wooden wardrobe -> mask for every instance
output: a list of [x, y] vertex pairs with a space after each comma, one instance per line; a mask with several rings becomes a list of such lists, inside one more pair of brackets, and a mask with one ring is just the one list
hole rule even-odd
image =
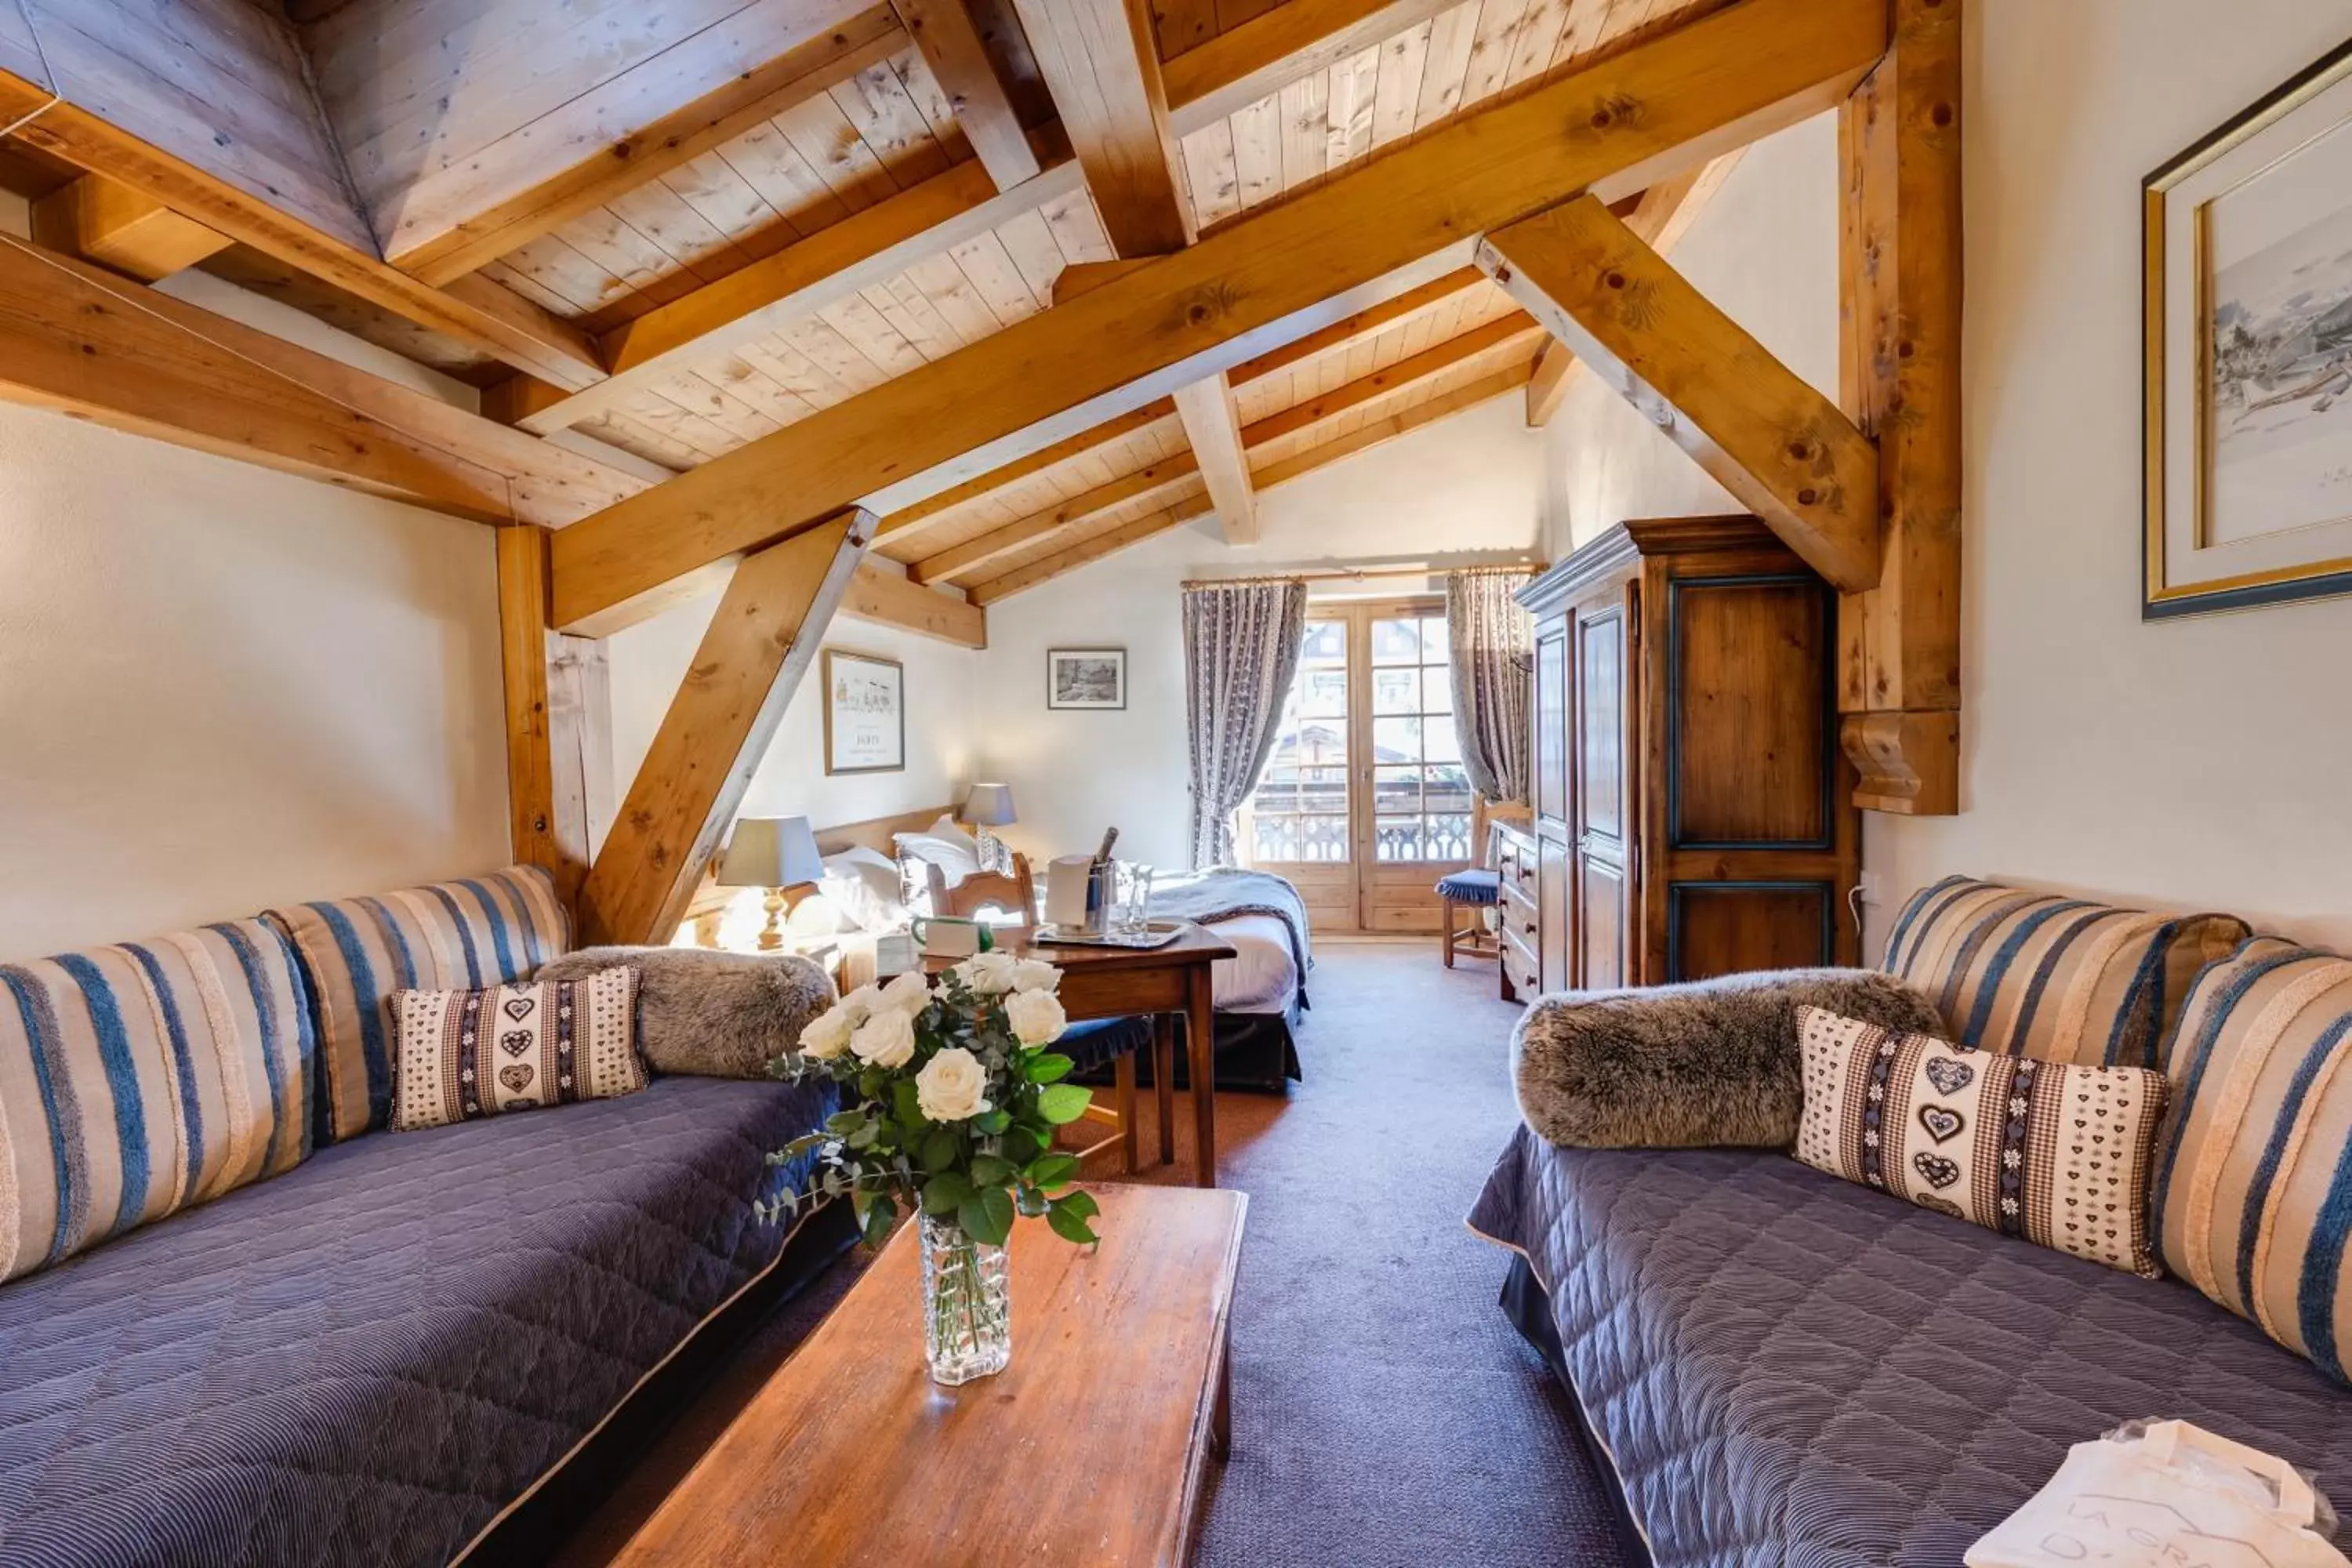
[[1631, 521], [1593, 541], [1524, 589], [1519, 599], [1536, 619], [1533, 717], [1534, 823], [1516, 847], [1506, 846], [1506, 876], [1534, 891], [1535, 919], [1504, 959], [1514, 990], [1595, 989], [1693, 980], [1739, 971], [1856, 962], [1860, 942], [1847, 898], [1858, 876], [1860, 836], [1852, 771], [1837, 742], [1835, 593], [1755, 518], [1737, 516]]

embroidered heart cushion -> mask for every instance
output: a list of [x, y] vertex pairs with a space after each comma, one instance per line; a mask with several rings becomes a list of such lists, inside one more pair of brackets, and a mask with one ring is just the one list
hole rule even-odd
[[396, 1033], [390, 1126], [395, 1131], [407, 1131], [552, 1105], [631, 1094], [645, 1088], [648, 1079], [637, 1047], [637, 970], [614, 966], [579, 979], [520, 983], [468, 991], [398, 990], [392, 999]]
[[2138, 1068], [2079, 1067], [1976, 1050], [1926, 1035], [1899, 1033], [1807, 1005], [1797, 1010], [1804, 1101], [1794, 1153], [1806, 1164], [1988, 1228], [2150, 1278], [2159, 1276], [2149, 1227], [2149, 1173], [2167, 1089], [2162, 1074]]

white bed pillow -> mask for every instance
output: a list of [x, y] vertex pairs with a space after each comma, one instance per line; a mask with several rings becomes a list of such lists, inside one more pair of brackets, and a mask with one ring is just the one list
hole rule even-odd
[[903, 898], [900, 870], [896, 862], [877, 851], [860, 847], [824, 857], [824, 877], [820, 888], [824, 896], [856, 930], [870, 931], [890, 931], [904, 922], [908, 912]]
[[978, 841], [955, 824], [952, 817], [943, 815], [923, 832], [895, 834], [894, 840], [900, 857], [922, 861], [939, 868], [948, 886], [952, 887], [981, 869]]

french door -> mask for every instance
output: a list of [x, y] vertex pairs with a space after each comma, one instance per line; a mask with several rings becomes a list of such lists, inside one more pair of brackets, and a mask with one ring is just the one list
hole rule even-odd
[[1328, 604], [1309, 610], [1297, 676], [1283, 712], [1274, 752], [1242, 818], [1241, 852], [1250, 865], [1287, 877], [1299, 887], [1315, 929], [1326, 931], [1436, 931], [1441, 915], [1434, 882], [1475, 860], [1472, 796], [1452, 715], [1446, 624], [1442, 599]]

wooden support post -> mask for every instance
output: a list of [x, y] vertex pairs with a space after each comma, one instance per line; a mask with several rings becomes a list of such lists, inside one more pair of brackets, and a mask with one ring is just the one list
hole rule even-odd
[[1036, 175], [1041, 168], [962, 0], [892, 0], [897, 15], [948, 99], [954, 114], [979, 159], [1001, 190], [1007, 190]]
[[549, 628], [549, 530], [530, 524], [498, 530], [496, 550], [499, 582], [511, 840], [513, 858], [549, 870], [567, 907], [575, 899], [591, 862], [591, 831], [582, 742], [585, 706], [576, 668], [567, 673], [563, 701], [556, 700], [551, 677], [557, 636]]
[[584, 942], [639, 944], [665, 942], [679, 924], [709, 863], [719, 848], [790, 700], [851, 584], [875, 525], [872, 513], [853, 509], [740, 561], [582, 889], [578, 917]]
[[1876, 438], [1885, 563], [1876, 590], [1842, 599], [1840, 687], [1844, 747], [1864, 775], [1855, 799], [1864, 807], [1904, 815], [1950, 815], [1959, 810], [1958, 709], [1960, 704], [1962, 230], [1961, 225], [1961, 0], [1894, 0], [1894, 47], [1841, 110], [1842, 401], [1846, 412]]
[[1146, 0], [1014, 0], [1039, 68], [1082, 165], [1108, 236], [1121, 258], [1147, 257], [1181, 249], [1193, 240], [1192, 209], [1182, 197], [1160, 63]]
[[1255, 543], [1259, 536], [1256, 504], [1233, 390], [1226, 374], [1221, 373], [1177, 388], [1173, 395], [1182, 426], [1213, 502], [1226, 542], [1231, 544]]
[[1877, 583], [1876, 452], [1852, 422], [1672, 268], [1594, 196], [1586, 195], [1493, 233], [1479, 247], [1479, 264], [1548, 330], [1637, 406], [1827, 579], [1843, 590], [1857, 591]]

